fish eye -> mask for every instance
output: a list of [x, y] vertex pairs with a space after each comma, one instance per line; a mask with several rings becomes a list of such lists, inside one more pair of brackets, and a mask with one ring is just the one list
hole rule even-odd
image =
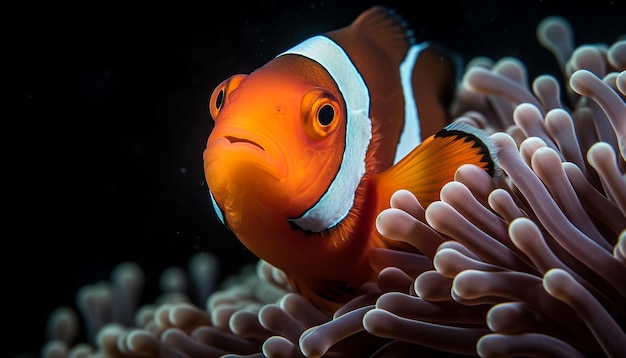
[[302, 101], [302, 112], [303, 124], [306, 134], [313, 139], [318, 140], [325, 138], [337, 128], [342, 111], [340, 104], [331, 93], [324, 89], [320, 88], [315, 88], [304, 94]]
[[228, 100], [228, 96], [238, 87], [241, 82], [247, 75], [239, 74], [233, 76], [222, 82], [215, 88], [210, 98], [208, 106], [209, 107], [209, 111], [213, 119], [216, 120], [219, 113], [223, 108]]

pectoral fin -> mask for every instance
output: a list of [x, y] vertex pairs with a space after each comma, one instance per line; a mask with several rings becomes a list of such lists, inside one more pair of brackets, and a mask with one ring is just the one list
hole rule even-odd
[[495, 147], [486, 133], [467, 124], [453, 123], [428, 138], [391, 168], [380, 174], [379, 181], [379, 197], [389, 198], [396, 190], [403, 189], [411, 191], [419, 200], [424, 207], [439, 199], [439, 192], [444, 185], [454, 179], [455, 173], [459, 167], [465, 164], [473, 164], [482, 168], [491, 176], [495, 178], [499, 172], [496, 155]]

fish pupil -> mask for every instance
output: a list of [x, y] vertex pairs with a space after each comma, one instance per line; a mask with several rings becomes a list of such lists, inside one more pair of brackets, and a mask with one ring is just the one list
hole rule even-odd
[[322, 106], [318, 112], [318, 120], [321, 125], [326, 126], [330, 124], [333, 121], [334, 117], [334, 109], [331, 105], [327, 104], [323, 106]]
[[222, 105], [223, 105], [224, 95], [224, 90], [220, 90], [217, 96], [215, 103], [215, 105], [217, 109], [221, 109]]

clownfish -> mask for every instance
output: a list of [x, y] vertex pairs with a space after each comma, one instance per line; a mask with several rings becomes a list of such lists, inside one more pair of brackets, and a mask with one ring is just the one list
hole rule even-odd
[[474, 164], [495, 176], [497, 165], [493, 148], [486, 134], [468, 125], [451, 124], [447, 112], [457, 75], [458, 63], [438, 46], [428, 43], [417, 44], [402, 19], [389, 9], [374, 6], [360, 15], [349, 26], [310, 38], [282, 53], [248, 75], [236, 74], [219, 84], [210, 96], [209, 111], [215, 122], [203, 154], [205, 176], [213, 206], [218, 217], [252, 253], [285, 272], [293, 289], [308, 298], [322, 311], [331, 312], [355, 296], [356, 288], [377, 278], [368, 261], [372, 248], [389, 246], [375, 228], [376, 215], [388, 207], [391, 194], [400, 189], [410, 190], [425, 207], [437, 199], [443, 185], [452, 180], [458, 167], [464, 164]]

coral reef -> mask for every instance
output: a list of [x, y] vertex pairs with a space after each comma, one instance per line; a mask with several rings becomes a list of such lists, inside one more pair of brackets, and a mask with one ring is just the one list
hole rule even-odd
[[[175, 269], [163, 275], [162, 285], [167, 294], [153, 305], [136, 309], [142, 272], [131, 264], [121, 265], [113, 275], [112, 282], [86, 287], [78, 297], [91, 344], [74, 344], [79, 317], [71, 308], [61, 308], [50, 315], [50, 341], [42, 350], [43, 357], [219, 357], [393, 357], [446, 354], [491, 357], [514, 356], [624, 356], [626, 352], [626, 193], [626, 41], [575, 47], [571, 28], [564, 19], [553, 17], [545, 19], [536, 30], [539, 41], [553, 53], [568, 83], [560, 84], [556, 76], [542, 75], [529, 82], [525, 66], [513, 57], [497, 60], [478, 58], [469, 63], [452, 110], [455, 119], [485, 129], [496, 144], [501, 172], [496, 183], [480, 169], [464, 165], [441, 191], [441, 200], [423, 208], [412, 194], [400, 190], [391, 199], [391, 207], [380, 214], [376, 228], [388, 239], [413, 245], [421, 254], [378, 249], [370, 263], [380, 271], [377, 281], [360, 287], [360, 295], [328, 318], [290, 288], [282, 272], [264, 262], [215, 288], [214, 259], [209, 253], [193, 258], [188, 274]], [[187, 297], [191, 285], [197, 297]]]

